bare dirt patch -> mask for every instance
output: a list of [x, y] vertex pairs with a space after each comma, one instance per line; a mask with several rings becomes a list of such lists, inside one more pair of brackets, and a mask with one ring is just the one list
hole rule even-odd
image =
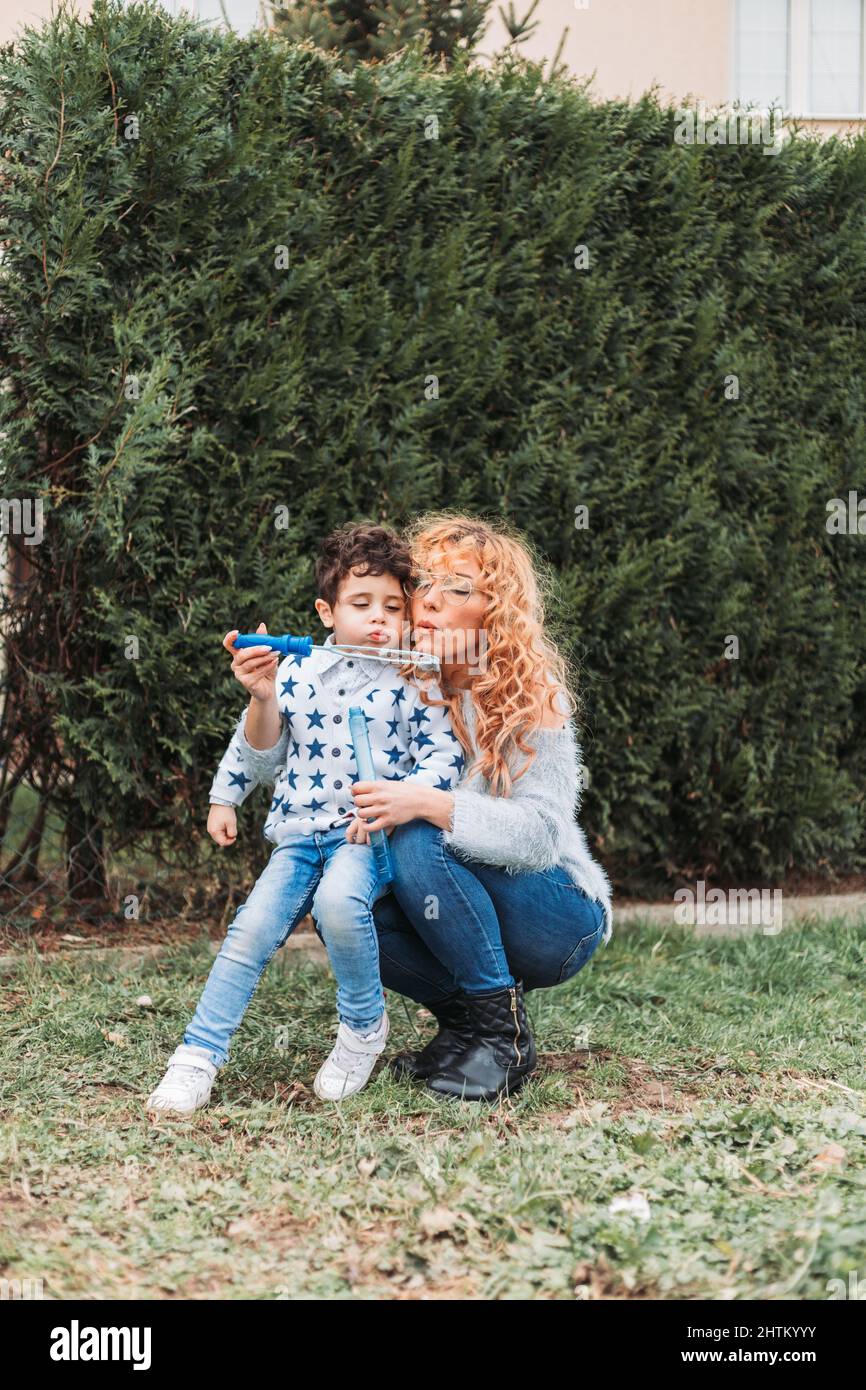
[[[41, 955], [79, 952], [84, 953], [94, 948], [117, 949], [152, 947], [170, 948], [186, 944], [192, 945], [206, 936], [210, 941], [221, 942], [226, 932], [213, 917], [198, 919], [182, 919], [172, 917], [105, 924], [71, 916], [56, 924], [42, 915], [33, 919], [32, 926], [25, 930], [8, 926], [0, 927], [0, 952], [33, 948]], [[307, 915], [291, 935], [315, 935], [312, 917]]]
[[[613, 1115], [642, 1110], [667, 1114], [682, 1114], [691, 1111], [695, 1105], [728, 1088], [717, 1085], [720, 1079], [712, 1062], [702, 1066], [699, 1062], [679, 1073], [675, 1071], [664, 1077], [658, 1077], [658, 1067], [641, 1059], [623, 1056], [604, 1048], [590, 1052], [556, 1053], [540, 1054], [540, 1075], [564, 1075], [574, 1083], [575, 1099], [580, 1107], [593, 1098], [593, 1071], [601, 1063], [612, 1062], [624, 1072], [620, 1092], [608, 1101]], [[725, 1076], [725, 1081], [736, 1080], [738, 1094], [755, 1091], [754, 1079], [732, 1073]], [[717, 1084], [707, 1086], [704, 1077]]]

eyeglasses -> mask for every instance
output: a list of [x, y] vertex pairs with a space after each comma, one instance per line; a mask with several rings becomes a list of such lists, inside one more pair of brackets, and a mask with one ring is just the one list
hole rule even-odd
[[471, 579], [462, 576], [450, 574], [435, 574], [430, 571], [420, 569], [415, 572], [412, 581], [413, 590], [416, 595], [424, 595], [430, 591], [434, 582], [441, 580], [441, 593], [446, 602], [455, 606], [463, 606], [474, 593], [486, 593], [487, 591], [476, 586]]

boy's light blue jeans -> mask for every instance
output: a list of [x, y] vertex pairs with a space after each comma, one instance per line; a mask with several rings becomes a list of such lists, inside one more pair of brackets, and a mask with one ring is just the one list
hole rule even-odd
[[337, 980], [337, 1009], [340, 1020], [359, 1032], [371, 1032], [381, 1019], [385, 1002], [379, 971], [378, 941], [372, 914], [373, 903], [389, 889], [379, 883], [374, 855], [370, 845], [349, 843], [345, 837], [346, 825], [324, 832], [292, 836], [276, 847], [245, 903], [239, 908], [214, 963], [194, 1015], [183, 1037], [184, 1043], [206, 1049], [215, 1065], [222, 1066], [227, 1061], [230, 1039], [238, 1027], [265, 967], [301, 919], [312, 910]]

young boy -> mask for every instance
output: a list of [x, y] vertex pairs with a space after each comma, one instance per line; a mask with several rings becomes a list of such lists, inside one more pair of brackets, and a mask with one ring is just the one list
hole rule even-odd
[[[227, 1062], [229, 1045], [267, 963], [302, 918], [312, 910], [336, 977], [339, 1024], [336, 1044], [314, 1081], [319, 1098], [338, 1100], [363, 1088], [388, 1037], [372, 904], [389, 889], [380, 884], [365, 825], [355, 817], [349, 787], [359, 780], [348, 725], [348, 707], [358, 705], [365, 711], [376, 777], [400, 780], [407, 776], [447, 790], [456, 784], [461, 759], [446, 711], [423, 703], [418, 689], [387, 662], [314, 649], [309, 657], [251, 657], [237, 674], [252, 695], [212, 784], [208, 830], [217, 843], [228, 845], [236, 839], [236, 809], [259, 782], [276, 779], [273, 799], [263, 833], [275, 846], [267, 865], [228, 930], [191, 1021], [161, 1083], [147, 1100], [148, 1111], [189, 1113], [207, 1103], [218, 1068]], [[323, 646], [350, 644], [385, 648], [399, 646], [412, 567], [409, 549], [385, 526], [361, 525], [339, 529], [327, 538], [316, 563], [317, 613], [331, 633]], [[249, 720], [255, 744], [246, 741]], [[426, 686], [438, 698], [435, 683]]]

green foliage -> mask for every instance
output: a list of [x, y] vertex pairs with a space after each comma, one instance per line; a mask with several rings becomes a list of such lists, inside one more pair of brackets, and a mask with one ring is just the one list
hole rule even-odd
[[423, 50], [450, 65], [459, 55], [474, 51], [483, 34], [492, 0], [286, 0], [285, 4], [275, 4], [272, 13], [273, 29], [290, 41], [310, 40], [318, 47], [339, 57], [344, 66], [351, 67], [362, 61], [382, 60], [417, 41]]
[[[557, 577], [553, 625], [581, 676], [589, 784], [581, 816], [601, 856], [623, 885], [674, 873], [766, 882], [790, 868], [843, 871], [864, 863], [866, 583], [862, 536], [827, 533], [827, 502], [863, 485], [866, 286], [866, 142], [792, 140], [773, 158], [753, 146], [682, 147], [673, 140], [675, 114], [654, 99], [592, 105], [579, 85], [512, 58], [482, 72], [463, 62], [444, 72], [414, 48], [393, 61], [346, 70], [312, 45], [216, 33], [150, 5], [98, 1], [83, 22], [62, 10], [0, 57], [2, 228], [0, 351], [5, 495], [44, 497], [47, 521], [31, 594], [15, 609], [7, 667], [39, 692], [39, 737], [64, 775], [57, 789], [110, 829], [184, 841], [203, 820], [211, 774], [243, 703], [219, 642], [231, 626], [315, 632], [311, 562], [321, 536], [338, 522], [369, 517], [400, 525], [419, 510], [445, 504], [508, 519], [526, 532]], [[589, 269], [575, 269], [575, 247], [588, 247]], [[728, 635], [739, 637], [739, 659], [725, 659]], [[739, 399], [725, 398], [729, 375], [739, 378]]]

